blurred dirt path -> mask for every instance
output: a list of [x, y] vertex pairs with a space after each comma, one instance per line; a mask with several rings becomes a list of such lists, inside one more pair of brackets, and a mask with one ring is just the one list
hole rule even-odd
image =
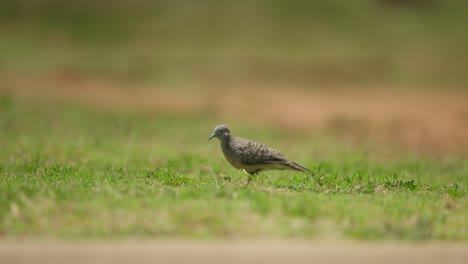
[[91, 263], [193, 263], [270, 263], [357, 263], [361, 264], [390, 263], [422, 263], [426, 264], [437, 263], [465, 263], [468, 258], [468, 244], [460, 244], [430, 243], [418, 244], [393, 244], [379, 243], [371, 244], [321, 243], [300, 241], [170, 241], [104, 242], [74, 242], [0, 241], [0, 263], [34, 263], [38, 264], [43, 263], [51, 264], [58, 263]]
[[336, 91], [297, 89], [288, 88], [250, 87], [246, 86], [214, 89], [213, 88], [172, 91], [155, 87], [131, 87], [94, 81], [72, 80], [68, 78], [56, 78], [40, 80], [14, 79], [5, 79], [0, 88], [0, 93], [36, 100], [52, 100], [79, 103], [101, 108], [131, 110], [138, 110], [162, 113], [190, 114], [197, 113], [212, 113], [222, 121], [237, 120], [256, 122], [304, 131], [322, 131], [335, 134], [352, 142], [359, 142], [369, 139], [392, 146], [401, 146], [413, 150], [432, 153], [449, 153], [468, 152], [468, 92], [423, 92], [419, 91], [399, 92], [391, 92], [387, 89], [369, 90], [343, 89]]

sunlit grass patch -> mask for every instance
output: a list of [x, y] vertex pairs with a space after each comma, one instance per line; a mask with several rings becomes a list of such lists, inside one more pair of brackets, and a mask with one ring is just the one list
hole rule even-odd
[[[75, 106], [28, 104], [4, 97], [1, 101], [0, 168], [0, 234], [11, 237], [23, 236], [80, 238], [173, 237], [223, 238], [250, 237], [274, 237], [328, 239], [454, 240], [467, 240], [468, 199], [466, 190], [468, 167], [463, 156], [436, 160], [421, 156], [403, 154], [390, 160], [369, 157], [366, 150], [357, 148], [352, 150], [318, 134], [302, 135], [269, 127], [248, 127], [244, 124], [235, 123], [237, 134], [268, 140], [271, 145], [288, 148], [288, 156], [315, 171], [312, 176], [288, 171], [262, 173], [249, 185], [245, 175], [231, 167], [222, 156], [218, 143], [209, 142], [207, 138], [216, 122], [214, 117], [207, 115], [167, 116], [122, 112], [100, 112]], [[325, 156], [316, 148], [329, 148]]]

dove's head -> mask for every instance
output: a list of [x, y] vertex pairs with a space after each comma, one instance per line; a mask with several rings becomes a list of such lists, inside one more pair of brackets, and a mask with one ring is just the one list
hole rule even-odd
[[228, 138], [231, 136], [229, 128], [227, 125], [217, 125], [214, 129], [214, 130], [212, 134], [209, 138], [209, 140], [210, 140], [215, 137], [219, 139], [219, 140], [223, 140], [224, 138]]

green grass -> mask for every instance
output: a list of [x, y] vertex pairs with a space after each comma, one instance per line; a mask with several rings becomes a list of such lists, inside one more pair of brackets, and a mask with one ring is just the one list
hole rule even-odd
[[468, 240], [468, 199], [466, 187], [468, 180], [468, 163], [461, 157], [435, 160], [416, 155], [406, 155], [386, 160], [371, 158], [372, 149], [345, 147], [335, 140], [316, 134], [299, 134], [269, 127], [251, 126], [234, 121], [231, 125], [236, 134], [259, 140], [281, 149], [290, 158], [316, 171], [316, 176], [287, 172], [268, 172], [260, 175], [249, 186], [245, 175], [229, 166], [222, 156], [218, 143], [206, 140], [218, 119], [209, 115], [175, 116], [139, 113], [100, 111], [75, 106], [20, 102], [7, 96], [0, 99], [0, 235], [8, 237], [108, 238], [157, 238], [166, 237], [203, 238], [272, 237], [321, 239]]

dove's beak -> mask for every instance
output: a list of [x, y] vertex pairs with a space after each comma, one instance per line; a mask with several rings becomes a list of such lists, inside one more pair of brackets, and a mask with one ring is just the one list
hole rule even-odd
[[214, 132], [209, 138], [209, 140], [210, 140], [215, 137], [215, 136]]

